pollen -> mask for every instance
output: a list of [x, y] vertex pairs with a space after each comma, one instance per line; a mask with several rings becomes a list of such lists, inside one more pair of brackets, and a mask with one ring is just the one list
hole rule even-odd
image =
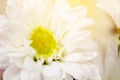
[[34, 29], [33, 30], [30, 36], [30, 40], [31, 40], [30, 46], [35, 49], [36, 53], [35, 55], [36, 59], [45, 58], [45, 59], [50, 57], [54, 55], [55, 54], [57, 54], [57, 52], [60, 48], [60, 47], [55, 37], [54, 38], [54, 34], [48, 29], [41, 26], [38, 27]]

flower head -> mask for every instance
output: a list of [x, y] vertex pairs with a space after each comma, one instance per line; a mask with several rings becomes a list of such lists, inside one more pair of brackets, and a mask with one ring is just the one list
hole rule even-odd
[[73, 78], [80, 80], [85, 80], [89, 79], [93, 80], [100, 80], [98, 69], [93, 64], [89, 62], [92, 59], [96, 56], [96, 46], [92, 40], [91, 35], [90, 37], [90, 32], [84, 29], [86, 27], [93, 24], [94, 22], [90, 19], [85, 17], [87, 12], [85, 7], [83, 6], [78, 6], [72, 9], [66, 0], [55, 0], [55, 2], [52, 1], [54, 0], [8, 0], [7, 3], [6, 12], [7, 16], [5, 17], [1, 16], [0, 19], [0, 26], [1, 24], [0, 31], [1, 39], [0, 43], [1, 47], [0, 52], [1, 55], [0, 66], [1, 67], [6, 69], [3, 76], [4, 80], [61, 80], [66, 79], [64, 80], [69, 80]]

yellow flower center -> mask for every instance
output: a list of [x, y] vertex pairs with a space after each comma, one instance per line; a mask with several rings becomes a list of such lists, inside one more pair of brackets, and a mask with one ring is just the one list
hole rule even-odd
[[57, 54], [57, 52], [60, 48], [60, 47], [53, 34], [50, 30], [45, 28], [41, 26], [40, 26], [36, 28], [32, 31], [30, 38], [31, 42], [32, 41], [30, 45], [31, 47], [35, 49], [36, 52], [35, 57], [36, 59], [45, 58], [46, 59], [54, 55], [55, 54]]

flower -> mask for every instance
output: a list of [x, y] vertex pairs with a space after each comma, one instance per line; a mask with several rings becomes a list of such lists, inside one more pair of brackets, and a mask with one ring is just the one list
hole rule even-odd
[[80, 80], [85, 80], [89, 79], [94, 80], [100, 80], [99, 72], [95, 65], [94, 65], [89, 61], [96, 57], [97, 53], [96, 50], [96, 46], [94, 42], [93, 42], [89, 31], [84, 29], [86, 27], [93, 24], [94, 23], [92, 19], [86, 18], [86, 16], [87, 12], [85, 7], [83, 6], [78, 6], [72, 9], [66, 0], [55, 0], [55, 3], [51, 0], [8, 0], [7, 2], [6, 11], [6, 15], [8, 16], [0, 16], [0, 49], [0, 67], [4, 69], [5, 69], [4, 75], [3, 76], [3, 80], [65, 80], [70, 80], [74, 78]]
[[98, 0], [97, 6], [107, 12], [112, 18], [118, 29], [119, 27], [120, 29], [120, 21], [119, 23], [120, 19], [119, 21], [120, 17], [120, 10], [119, 6], [120, 2], [119, 0], [113, 1], [115, 0]]
[[[117, 37], [116, 33], [113, 33], [113, 31], [116, 25], [115, 24], [111, 18], [109, 14], [104, 11], [105, 9], [106, 8], [111, 9], [111, 13], [113, 8], [111, 8], [113, 5], [112, 0], [102, 0], [104, 1], [100, 0], [105, 4], [104, 7], [101, 2], [101, 4], [102, 6], [99, 6], [104, 8], [104, 10], [100, 8], [95, 6], [97, 4], [85, 5], [89, 8], [88, 12], [89, 10], [88, 14], [90, 18], [94, 19], [96, 23], [94, 23], [96, 24], [91, 26], [93, 27], [89, 27], [90, 32], [91, 31], [98, 48], [97, 55], [95, 59], [91, 61], [95, 62], [93, 63], [96, 64], [99, 69], [101, 75], [101, 79], [104, 80], [120, 80], [120, 70], [119, 66], [120, 68], [120, 63], [118, 55], [118, 45], [116, 41], [116, 37]], [[110, 7], [109, 4], [106, 3], [108, 2], [112, 5]], [[112, 16], [116, 16], [115, 14], [116, 14], [119, 12], [113, 14], [115, 15]], [[117, 2], [115, 1], [114, 1], [115, 3]]]

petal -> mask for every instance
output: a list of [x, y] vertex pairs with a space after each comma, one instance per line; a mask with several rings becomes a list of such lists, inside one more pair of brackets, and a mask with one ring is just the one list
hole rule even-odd
[[[26, 38], [27, 38], [27, 37], [29, 34], [30, 30], [26, 27], [11, 21], [8, 19], [3, 20], [0, 24], [1, 25], [0, 28], [0, 36], [5, 36], [0, 38], [5, 38], [7, 41], [12, 42], [12, 45], [16, 43], [20, 43], [21, 42]], [[1, 39], [0, 41], [3, 41], [5, 39]]]
[[[63, 39], [62, 40], [62, 44], [64, 44], [64, 47], [68, 48], [67, 47], [69, 46], [77, 43], [78, 45], [83, 43], [84, 45], [85, 43], [82, 42], [86, 40], [89, 41], [90, 39], [90, 32], [89, 31], [81, 30], [79, 32], [77, 31], [69, 32], [68, 34], [64, 35]], [[78, 44], [78, 43], [79, 43], [80, 44]]]
[[6, 16], [4, 15], [0, 15], [0, 22], [1, 22], [6, 19]]
[[23, 0], [8, 0], [7, 2], [6, 9], [6, 13], [8, 17], [9, 18], [15, 22], [16, 22], [25, 26], [31, 25], [27, 22], [27, 21], [25, 17], [22, 12], [24, 11], [22, 11], [23, 7]]
[[24, 0], [23, 3], [23, 13], [26, 18], [31, 25], [36, 27], [40, 26], [40, 25], [45, 27], [48, 26], [48, 25], [50, 21], [49, 20], [51, 16], [51, 14], [53, 7], [52, 8], [53, 4], [52, 0]]
[[120, 6], [119, 8], [120, 1], [119, 0], [113, 1], [115, 0], [99, 0], [99, 3], [98, 1], [97, 6], [104, 10], [110, 15], [117, 26], [118, 27], [120, 28], [120, 21], [119, 23], [120, 19]]
[[42, 68], [41, 64], [42, 65], [40, 61], [36, 62], [33, 60], [33, 57], [29, 57], [29, 56], [25, 58], [23, 67], [21, 73], [21, 80], [41, 80], [42, 79], [41, 72], [41, 66]]
[[79, 18], [73, 22], [67, 23], [67, 25], [65, 29], [63, 30], [69, 33], [68, 34], [71, 32], [76, 31], [78, 31], [82, 29], [83, 28], [89, 27], [90, 26], [94, 24], [94, 21], [91, 19], [87, 18], [83, 17], [85, 18]]
[[33, 59], [33, 57], [29, 57], [29, 56], [25, 58], [24, 63], [24, 69], [32, 72], [41, 71], [42, 64], [41, 61], [35, 62]]
[[34, 0], [36, 1], [32, 0], [20, 0], [22, 1], [16, 0], [8, 0], [7, 5], [7, 9], [6, 11], [9, 18], [14, 21], [24, 25], [24, 26], [31, 27], [29, 28], [33, 27], [37, 27], [41, 25], [45, 27], [48, 26], [49, 22], [50, 22], [49, 20], [51, 16], [50, 15], [52, 11], [53, 7], [50, 7], [54, 5], [53, 4], [52, 0]]
[[[53, 28], [55, 33], [59, 40], [60, 39], [64, 36], [64, 35], [68, 33], [69, 35], [69, 32], [73, 30], [77, 30], [82, 28], [93, 24], [94, 23], [93, 20], [87, 18], [83, 18], [86, 16], [87, 10], [86, 12], [86, 7], [82, 6], [80, 6], [73, 8], [67, 7], [61, 10], [67, 9], [64, 11], [60, 11], [62, 15], [63, 14], [64, 17], [63, 17], [59, 14], [57, 13], [53, 14], [53, 16], [52, 25], [50, 26], [54, 26], [51, 28]], [[84, 15], [81, 13], [86, 13]]]
[[0, 58], [0, 69], [5, 69], [10, 65], [9, 58], [4, 55], [1, 55]]
[[119, 77], [120, 69], [120, 60], [114, 69], [113, 73], [112, 71], [112, 76], [110, 76], [111, 78], [111, 80], [120, 80], [120, 75]]
[[107, 45], [106, 43], [107, 47], [106, 46], [105, 60], [105, 65], [104, 63], [105, 67], [105, 77], [109, 78], [109, 76], [110, 78], [112, 74], [115, 69], [116, 65], [118, 62], [119, 61], [118, 56], [118, 47], [116, 43], [117, 42], [113, 42], [115, 41], [111, 39], [112, 40], [107, 41]]
[[33, 71], [30, 72], [26, 70], [22, 70], [21, 73], [21, 80], [42, 80], [41, 72], [39, 71], [33, 72], [35, 71], [31, 72]]
[[98, 69], [96, 68], [97, 67], [89, 63], [82, 64], [74, 63], [61, 63], [61, 67], [63, 71], [64, 71], [68, 74], [72, 76], [76, 79], [81, 80], [101, 80], [100, 77]]
[[22, 70], [15, 66], [10, 66], [10, 67], [6, 69], [3, 75], [3, 80], [21, 80], [20, 77], [20, 71]]
[[66, 19], [67, 17], [67, 15], [70, 9], [70, 6], [68, 2], [66, 1], [68, 0], [56, 0], [55, 4], [54, 8], [55, 6], [55, 10], [54, 10], [56, 14], [60, 16], [61, 18]]
[[66, 22], [67, 17], [68, 19], [68, 14], [70, 10], [70, 6], [67, 1], [68, 0], [56, 0], [56, 1], [53, 7], [54, 7], [53, 12], [51, 19], [50, 28], [55, 34], [58, 40], [60, 37], [61, 34], [62, 36], [63, 32], [63, 28], [65, 28], [67, 20]]
[[72, 62], [80, 62], [90, 60], [96, 57], [97, 53], [94, 51], [88, 51], [90, 50], [86, 51], [82, 52], [84, 53], [80, 52], [72, 53], [67, 55], [63, 57], [63, 60], [69, 62], [67, 61]]
[[54, 63], [47, 65], [43, 66], [42, 70], [42, 74], [44, 79], [42, 80], [62, 80], [64, 75], [64, 74], [59, 67], [59, 64], [55, 63]]
[[92, 40], [90, 36], [90, 33], [88, 31], [84, 31], [84, 29], [82, 32], [82, 30], [79, 32], [73, 32], [64, 37], [63, 41], [62, 39], [62, 44], [65, 49], [65, 53], [63, 54], [77, 53], [83, 53], [83, 57], [85, 52], [86, 55], [87, 51], [90, 55], [89, 56], [91, 55], [92, 57], [91, 53], [92, 55], [92, 51], [93, 53], [93, 57], [95, 57], [96, 53], [96, 45]]
[[15, 50], [11, 47], [13, 46], [1, 46], [0, 44], [0, 68], [5, 69], [10, 65], [10, 60], [9, 62], [10, 57], [8, 57], [8, 53], [10, 53], [14, 51]]

